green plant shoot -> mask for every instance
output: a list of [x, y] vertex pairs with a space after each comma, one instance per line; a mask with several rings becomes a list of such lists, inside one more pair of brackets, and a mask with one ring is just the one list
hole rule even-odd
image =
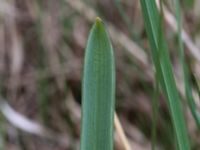
[[82, 122], [81, 145], [81, 150], [113, 150], [113, 128], [114, 116], [115, 94], [115, 71], [114, 58], [112, 46], [104, 25], [101, 19], [97, 17], [95, 22], [90, 32], [87, 44], [85, 55], [83, 76], [82, 97]]

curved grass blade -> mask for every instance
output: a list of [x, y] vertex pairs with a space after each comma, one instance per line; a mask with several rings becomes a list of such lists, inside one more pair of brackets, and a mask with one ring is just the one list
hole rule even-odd
[[161, 87], [167, 97], [169, 107], [176, 136], [178, 144], [179, 149], [182, 150], [189, 150], [190, 148], [189, 140], [186, 128], [184, 117], [182, 111], [180, 100], [172, 70], [172, 66], [170, 60], [166, 41], [165, 41], [162, 31], [163, 33], [162, 27], [160, 22], [158, 10], [157, 11], [155, 0], [140, 0], [146, 29], [150, 43], [152, 54], [153, 59], [156, 70], [157, 75], [160, 81]]
[[112, 46], [107, 33], [105, 29], [104, 25], [100, 18], [97, 18], [95, 23], [91, 29], [86, 49], [84, 66], [83, 83], [82, 92], [83, 90], [82, 103], [82, 123], [81, 146], [81, 150], [113, 150], [113, 127], [114, 117], [115, 81], [115, 71], [113, 51]]
[[189, 106], [191, 112], [196, 122], [197, 127], [200, 128], [200, 118], [199, 113], [196, 106], [192, 93], [192, 89], [191, 80], [189, 73], [189, 70], [185, 60], [184, 49], [182, 38], [181, 36], [182, 32], [181, 14], [180, 7], [180, 1], [178, 0], [174, 0], [176, 12], [177, 25], [178, 33], [178, 44], [179, 48], [180, 62], [182, 66], [182, 71], [184, 83], [185, 89], [185, 93]]
[[121, 0], [114, 0], [114, 3], [116, 7], [117, 8], [119, 13], [127, 27], [129, 32], [131, 33], [131, 37], [136, 41], [139, 41], [139, 36], [136, 31], [132, 28], [132, 24], [130, 19], [126, 13], [125, 10], [121, 4]]

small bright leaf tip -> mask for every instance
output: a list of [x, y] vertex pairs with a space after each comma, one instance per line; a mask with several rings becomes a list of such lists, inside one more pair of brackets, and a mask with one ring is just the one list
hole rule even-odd
[[96, 17], [96, 23], [98, 23], [102, 22], [102, 19], [100, 17]]

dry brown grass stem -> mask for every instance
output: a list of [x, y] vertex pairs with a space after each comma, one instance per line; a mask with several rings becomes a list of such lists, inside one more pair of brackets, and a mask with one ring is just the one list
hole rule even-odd
[[120, 141], [122, 141], [124, 149], [127, 150], [131, 150], [131, 148], [128, 141], [127, 136], [126, 138], [125, 133], [119, 119], [116, 113], [115, 114], [114, 120], [115, 128], [116, 129], [118, 136], [119, 134]]

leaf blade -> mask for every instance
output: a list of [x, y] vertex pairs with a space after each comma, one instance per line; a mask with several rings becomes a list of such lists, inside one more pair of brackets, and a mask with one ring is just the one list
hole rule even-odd
[[113, 148], [113, 129], [114, 113], [115, 77], [114, 57], [111, 43], [102, 21], [100, 18], [97, 18], [95, 23], [91, 29], [86, 49], [85, 59], [84, 66], [83, 83], [83, 87], [82, 91], [83, 91], [82, 103], [83, 107], [82, 112], [83, 117], [82, 118], [82, 125], [81, 150], [103, 150], [101, 149], [112, 150]]
[[151, 50], [153, 55], [152, 55], [157, 75], [160, 81], [161, 86], [163, 90], [167, 97], [170, 111], [173, 125], [175, 130], [176, 136], [178, 143], [179, 149], [184, 150], [189, 150], [190, 148], [189, 139], [187, 133], [184, 117], [182, 111], [179, 94], [178, 93], [173, 74], [172, 67], [170, 60], [166, 41], [165, 40], [162, 32], [161, 21], [160, 23], [159, 18], [158, 9], [157, 11], [155, 0], [140, 0], [141, 4], [144, 18], [145, 25], [148, 37], [150, 41]]

